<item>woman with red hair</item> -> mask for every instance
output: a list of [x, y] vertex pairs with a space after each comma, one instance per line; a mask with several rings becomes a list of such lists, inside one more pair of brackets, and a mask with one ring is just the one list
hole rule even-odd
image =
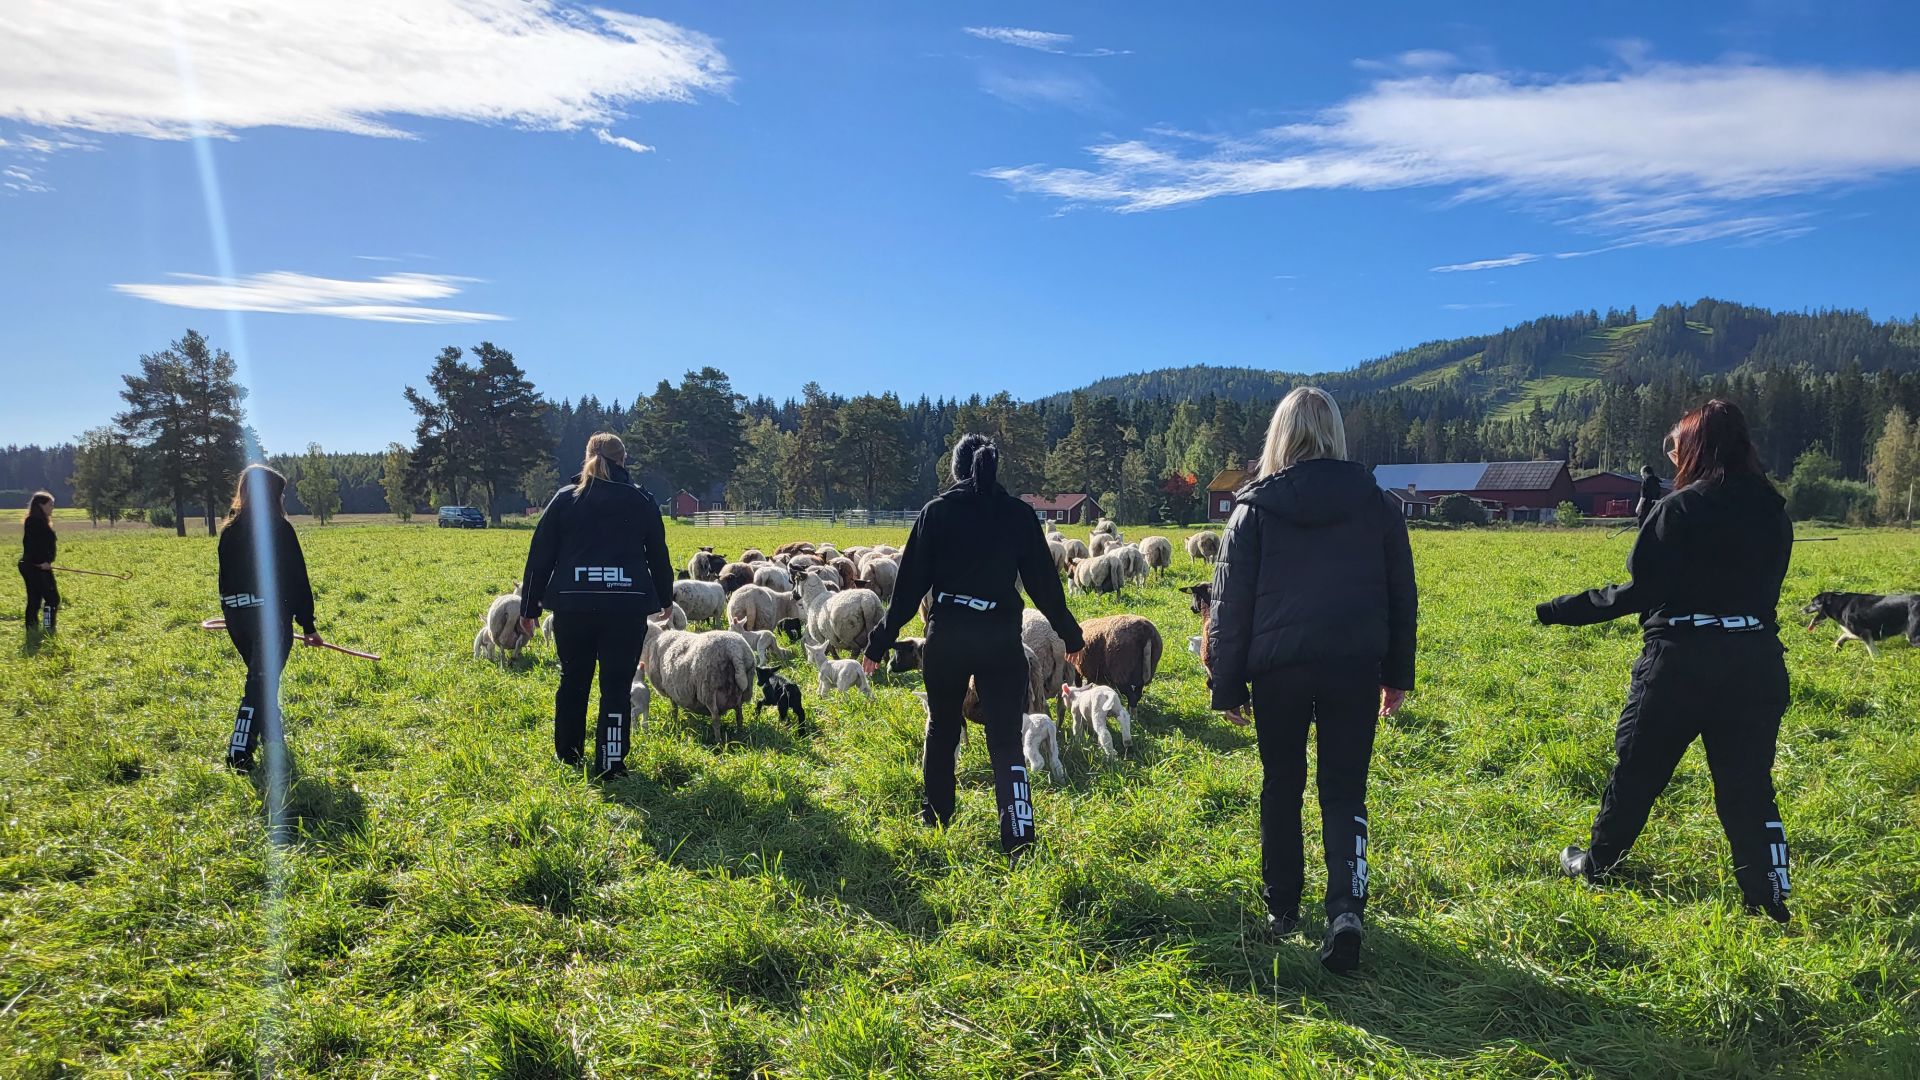
[[1590, 848], [1567, 847], [1560, 857], [1562, 871], [1569, 876], [1601, 881], [1625, 854], [1644, 827], [1652, 803], [1668, 784], [1681, 757], [1696, 738], [1704, 744], [1718, 814], [1731, 846], [1735, 872], [1748, 911], [1788, 921], [1787, 843], [1771, 777], [1779, 726], [1790, 696], [1775, 612], [1791, 552], [1792, 528], [1782, 498], [1765, 476], [1740, 409], [1717, 399], [1685, 415], [1667, 437], [1667, 454], [1676, 467], [1675, 490], [1655, 505], [1628, 559], [1629, 583], [1561, 597], [1537, 607], [1542, 624], [1591, 625], [1629, 614], [1639, 615], [1644, 641], [1616, 730], [1617, 759], [1594, 820]]

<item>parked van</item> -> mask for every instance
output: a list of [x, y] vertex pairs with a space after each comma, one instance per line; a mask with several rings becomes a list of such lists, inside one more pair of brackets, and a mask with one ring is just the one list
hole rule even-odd
[[471, 506], [441, 506], [438, 512], [437, 526], [441, 528], [487, 528], [487, 518], [478, 507]]

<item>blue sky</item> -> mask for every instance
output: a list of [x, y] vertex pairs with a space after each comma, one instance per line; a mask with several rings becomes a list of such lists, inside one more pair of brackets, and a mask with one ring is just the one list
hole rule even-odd
[[191, 325], [242, 358], [253, 418], [269, 449], [373, 449], [412, 431], [401, 393], [443, 345], [492, 340], [512, 350], [547, 394], [627, 399], [692, 366], [719, 365], [744, 393], [789, 396], [810, 378], [837, 392], [1040, 395], [1120, 372], [1206, 361], [1309, 371], [1339, 368], [1421, 341], [1495, 329], [1543, 313], [1716, 296], [1775, 307], [1863, 307], [1882, 317], [1919, 312], [1920, 14], [1912, 5], [1827, 3], [1512, 5], [1206, 5], [1017, 4], [612, 4], [618, 11], [512, 0], [404, 0], [327, 13], [297, 1], [181, 0], [178, 23], [120, 5], [30, 0], [0, 33], [1, 442], [61, 441], [109, 417], [122, 373]]

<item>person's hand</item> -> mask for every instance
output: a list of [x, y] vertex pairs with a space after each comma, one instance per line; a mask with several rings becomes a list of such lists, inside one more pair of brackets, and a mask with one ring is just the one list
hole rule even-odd
[[1247, 726], [1249, 722], [1244, 715], [1242, 708], [1237, 707], [1232, 709], [1226, 710], [1222, 713], [1223, 717], [1237, 726]]
[[535, 619], [523, 616], [519, 620], [519, 628], [522, 636], [530, 639], [534, 636], [537, 626]]
[[316, 631], [312, 631], [302, 634], [302, 640], [305, 645], [312, 647], [320, 647], [323, 643], [321, 635]]
[[1379, 714], [1381, 718], [1391, 717], [1403, 706], [1407, 691], [1397, 688], [1381, 686], [1381, 703]]
[[864, 673], [869, 676], [875, 674], [879, 667], [879, 663], [869, 657], [863, 655], [860, 660], [861, 666]]

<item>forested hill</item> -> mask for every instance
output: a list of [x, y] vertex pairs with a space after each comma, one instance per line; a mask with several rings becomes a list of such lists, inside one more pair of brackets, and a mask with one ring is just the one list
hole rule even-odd
[[[1392, 390], [1453, 390], [1479, 403], [1483, 416], [1514, 415], [1538, 400], [1549, 404], [1563, 393], [1591, 390], [1609, 379], [1642, 382], [1678, 375], [1690, 378], [1778, 368], [1813, 373], [1839, 372], [1855, 362], [1865, 371], [1906, 373], [1920, 367], [1920, 322], [1876, 322], [1863, 312], [1787, 313], [1704, 298], [1692, 304], [1665, 305], [1645, 320], [1633, 309], [1542, 317], [1493, 334], [1424, 343], [1347, 369], [1310, 376], [1253, 368], [1201, 364], [1102, 378], [1077, 392], [1128, 399], [1196, 400], [1213, 396], [1248, 403], [1270, 400], [1307, 381], [1350, 397]], [[1046, 401], [1065, 404], [1073, 392], [1061, 392]]]

